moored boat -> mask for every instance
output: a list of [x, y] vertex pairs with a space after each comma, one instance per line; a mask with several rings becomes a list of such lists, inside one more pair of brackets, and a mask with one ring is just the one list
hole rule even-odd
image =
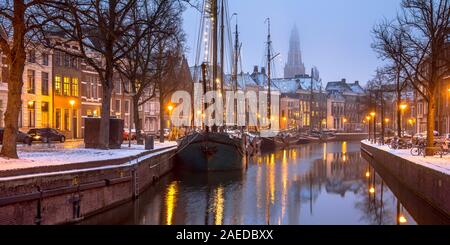
[[177, 155], [177, 163], [180, 168], [195, 171], [205, 172], [212, 171], [227, 171], [240, 170], [245, 168], [245, 155], [242, 142], [240, 139], [233, 138], [224, 133], [200, 132], [196, 132], [185, 137], [180, 141], [179, 148]]

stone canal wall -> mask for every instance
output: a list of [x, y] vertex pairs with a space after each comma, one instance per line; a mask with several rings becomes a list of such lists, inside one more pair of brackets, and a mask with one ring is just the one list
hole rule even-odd
[[171, 171], [173, 167], [173, 157], [177, 149], [172, 147], [155, 152], [141, 155], [118, 164], [57, 172], [51, 172], [0, 178], [0, 224], [61, 224], [74, 223], [88, 217], [125, 203], [135, 198], [160, 177]]
[[391, 174], [401, 183], [427, 202], [433, 207], [450, 218], [450, 175], [426, 167], [415, 163], [403, 158], [364, 143], [361, 143], [361, 148], [364, 157], [374, 161], [380, 166], [387, 170]]
[[360, 141], [368, 138], [368, 133], [337, 133], [336, 135], [336, 139], [333, 141]]

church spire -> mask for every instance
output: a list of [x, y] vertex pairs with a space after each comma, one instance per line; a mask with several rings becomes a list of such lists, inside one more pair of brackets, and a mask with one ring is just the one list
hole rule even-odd
[[305, 73], [305, 67], [302, 60], [302, 57], [300, 45], [300, 39], [298, 29], [296, 25], [294, 25], [294, 26], [291, 33], [289, 47], [288, 60], [284, 70], [284, 77], [287, 78], [292, 78], [298, 75], [304, 75]]

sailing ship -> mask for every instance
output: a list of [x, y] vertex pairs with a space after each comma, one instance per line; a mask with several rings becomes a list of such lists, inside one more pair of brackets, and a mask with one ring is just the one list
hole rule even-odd
[[[210, 126], [205, 123], [205, 118], [203, 118], [203, 125], [201, 129], [186, 136], [180, 140], [177, 155], [177, 162], [180, 168], [202, 172], [243, 170], [246, 164], [245, 157], [245, 151], [242, 138], [236, 137], [227, 132], [223, 126], [219, 125]], [[205, 51], [201, 66], [201, 81], [205, 94], [211, 86], [214, 92], [220, 90], [220, 94], [224, 95], [224, 77], [225, 21], [229, 19], [227, 14], [227, 4], [226, 0], [208, 0], [204, 0], [203, 4], [202, 19], [202, 24], [200, 28], [200, 42], [209, 42], [204, 45], [199, 43], [198, 52], [202, 52], [203, 45]], [[203, 103], [202, 113], [204, 114], [209, 105], [208, 103]], [[200, 55], [197, 55], [196, 63], [196, 67], [198, 67]], [[219, 62], [219, 44], [220, 46], [220, 65]], [[219, 38], [219, 22], [220, 24], [220, 41]], [[237, 69], [233, 72], [237, 74]]]

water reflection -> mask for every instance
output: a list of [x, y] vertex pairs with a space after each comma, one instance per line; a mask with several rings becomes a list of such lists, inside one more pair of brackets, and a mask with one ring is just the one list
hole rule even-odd
[[[390, 178], [388, 184], [394, 186], [396, 194], [407, 197], [409, 205], [404, 205], [393, 193], [388, 185], [368, 162], [361, 157], [359, 142], [337, 142], [335, 143], [313, 144], [254, 157], [250, 160], [249, 169], [245, 172], [204, 174], [176, 173], [166, 177], [156, 186], [147, 191], [138, 201], [139, 205], [128, 204], [85, 221], [84, 224], [184, 224], [191, 225], [212, 224], [216, 225], [241, 224], [353, 224], [397, 225], [423, 223], [448, 223], [448, 219], [440, 216], [429, 207], [424, 206], [423, 201], [417, 201], [411, 193], [406, 192]], [[411, 213], [417, 213], [417, 207], [421, 210], [419, 215], [412, 216]]]

